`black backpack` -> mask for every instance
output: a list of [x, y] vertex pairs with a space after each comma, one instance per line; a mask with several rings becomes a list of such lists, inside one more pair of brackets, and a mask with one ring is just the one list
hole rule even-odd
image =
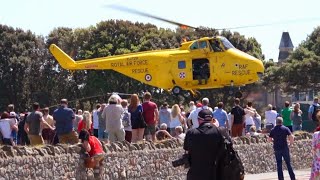
[[219, 154], [219, 158], [217, 162], [217, 179], [222, 180], [243, 180], [245, 172], [244, 171], [244, 167], [240, 158], [237, 153], [233, 148], [231, 140], [225, 131], [219, 128], [218, 129], [218, 130], [223, 140], [221, 148]]
[[317, 121], [316, 114], [316, 112], [319, 108], [320, 110], [320, 106], [312, 105], [313, 107], [312, 119], [313, 121]]

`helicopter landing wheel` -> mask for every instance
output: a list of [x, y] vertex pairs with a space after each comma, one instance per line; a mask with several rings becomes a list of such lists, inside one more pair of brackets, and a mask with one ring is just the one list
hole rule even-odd
[[182, 88], [178, 86], [174, 86], [172, 89], [172, 93], [175, 95], [179, 95], [182, 91]]
[[195, 98], [200, 98], [201, 97], [201, 93], [200, 92], [196, 90], [194, 95], [192, 96]]
[[199, 91], [195, 90], [190, 90], [191, 95], [192, 93], [192, 98], [195, 102], [197, 100], [201, 97], [201, 93]]

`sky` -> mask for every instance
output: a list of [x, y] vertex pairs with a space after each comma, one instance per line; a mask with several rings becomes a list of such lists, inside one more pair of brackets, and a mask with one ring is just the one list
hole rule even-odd
[[279, 50], [279, 46], [282, 32], [289, 32], [294, 46], [297, 47], [316, 27], [320, 25], [320, 15], [319, 13], [320, 1], [316, 0], [301, 1], [301, 0], [238, 0], [219, 1], [213, 0], [164, 0], [158, 1], [146, 0], [55, 0], [12, 0], [2, 2], [0, 8], [0, 24], [8, 25], [26, 30], [30, 30], [36, 34], [45, 36], [56, 27], [85, 28], [105, 20], [116, 19], [129, 20], [135, 22], [152, 23], [159, 27], [175, 29], [176, 26], [160, 21], [123, 12], [108, 8], [107, 6], [113, 4], [119, 5], [190, 25], [195, 27], [202, 26], [216, 28], [224, 28], [263, 24], [273, 24], [273, 25], [250, 28], [231, 30], [238, 32], [246, 37], [254, 37], [261, 45], [265, 59], [273, 59], [277, 61]]

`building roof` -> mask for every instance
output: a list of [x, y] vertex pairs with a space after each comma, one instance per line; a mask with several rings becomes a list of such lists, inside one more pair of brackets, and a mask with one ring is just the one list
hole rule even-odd
[[287, 48], [286, 49], [288, 48], [291, 49], [295, 48], [294, 47], [290, 37], [289, 32], [283, 32], [282, 35], [279, 47], [279, 49]]

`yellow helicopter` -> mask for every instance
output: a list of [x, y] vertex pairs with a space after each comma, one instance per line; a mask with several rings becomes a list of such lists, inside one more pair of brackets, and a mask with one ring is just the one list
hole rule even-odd
[[[197, 90], [201, 89], [222, 88], [226, 86], [241, 86], [258, 81], [264, 72], [264, 67], [262, 61], [254, 57], [235, 48], [225, 37], [218, 36], [212, 37], [205, 37], [195, 40], [181, 43], [180, 47], [176, 49], [158, 50], [149, 51], [119, 55], [90, 59], [75, 61], [58, 47], [54, 44], [50, 44], [50, 51], [58, 61], [62, 68], [69, 70], [113, 70], [144, 83], [159, 88], [170, 91], [177, 95], [182, 93], [182, 90], [189, 90], [194, 97], [199, 95]], [[137, 13], [141, 15], [148, 16], [185, 27], [194, 28], [194, 27], [174, 22], [143, 13], [135, 11], [132, 13]]]

